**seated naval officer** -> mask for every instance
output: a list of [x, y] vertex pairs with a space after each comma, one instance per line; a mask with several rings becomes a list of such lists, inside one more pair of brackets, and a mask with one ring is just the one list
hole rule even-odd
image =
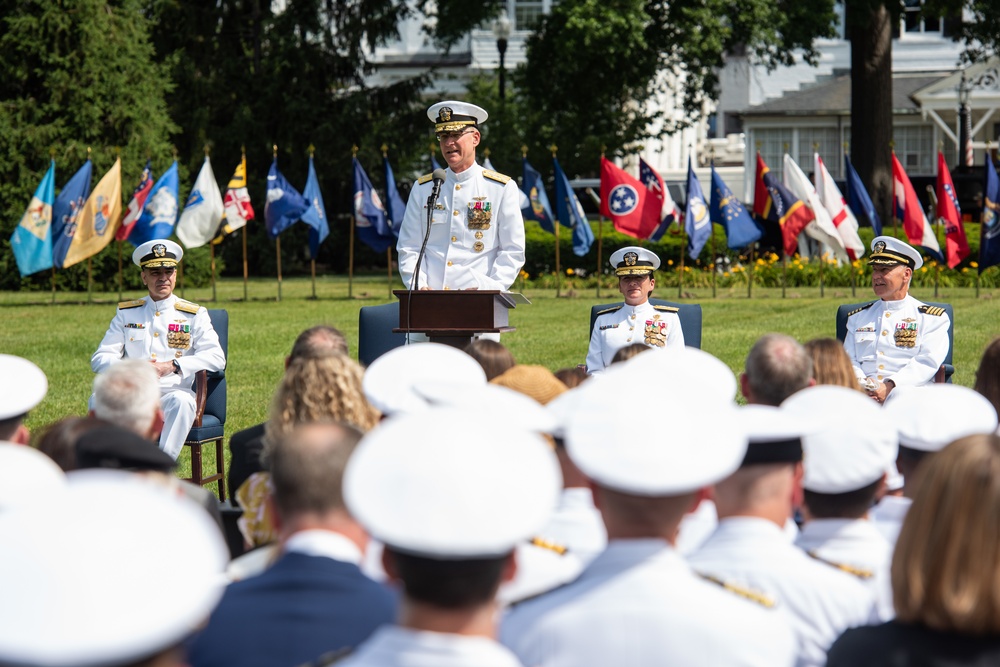
[[592, 333], [586, 361], [587, 372], [592, 374], [604, 371], [611, 363], [618, 350], [634, 343], [643, 343], [651, 347], [684, 348], [684, 338], [676, 308], [665, 306], [654, 306], [648, 302], [655, 285], [654, 271], [660, 267], [660, 258], [654, 253], [636, 245], [620, 249], [611, 255], [610, 262], [619, 280], [619, 291], [624, 295], [624, 304], [601, 312], [596, 319]]
[[171, 241], [157, 239], [140, 245], [133, 253], [133, 262], [141, 268], [141, 278], [149, 293], [149, 297], [119, 303], [117, 312], [91, 361], [92, 370], [98, 374], [123, 357], [148, 360], [156, 370], [159, 377], [164, 424], [159, 440], [159, 447], [176, 460], [195, 418], [195, 394], [193, 388], [195, 374], [200, 370], [219, 371], [225, 367], [225, 356], [205, 308], [176, 297], [173, 293], [176, 281], [176, 268], [183, 255], [182, 247]]
[[873, 267], [872, 288], [879, 300], [862, 307], [849, 314], [844, 345], [859, 382], [876, 401], [883, 402], [895, 387], [924, 385], [932, 382], [949, 349], [949, 318], [942, 308], [925, 305], [908, 294], [912, 276], [923, 264], [921, 254], [909, 245], [893, 237], [879, 236], [872, 241], [869, 263]]

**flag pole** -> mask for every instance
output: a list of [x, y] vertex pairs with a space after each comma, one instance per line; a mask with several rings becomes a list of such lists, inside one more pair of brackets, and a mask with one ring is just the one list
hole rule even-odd
[[[597, 280], [596, 295], [599, 299], [601, 295], [600, 290], [601, 285], [603, 241], [603, 214], [600, 213], [601, 207], [600, 197], [598, 197], [598, 206], [599, 212], [598, 225], [598, 240], [597, 263]], [[601, 145], [601, 155], [602, 161], [605, 156], [606, 149], [606, 145]]]
[[[248, 302], [248, 269], [247, 248], [246, 223], [243, 224], [242, 231], [242, 251], [243, 273], [243, 280], [244, 302]], [[245, 144], [241, 146], [242, 162], [244, 166], [244, 179], [246, 179], [246, 174], [245, 165], [246, 157]]]
[[[898, 238], [898, 227], [897, 225], [898, 221], [896, 213], [896, 207], [894, 202], [892, 207], [893, 211], [893, 217], [892, 215], [893, 225], [893, 237]], [[894, 144], [894, 139], [889, 141], [890, 148], [892, 152], [893, 157], [895, 157]]]
[[[312, 299], [317, 300], [316, 285], [316, 266], [315, 257], [310, 258], [311, 273]], [[310, 161], [311, 162], [314, 157], [315, 147], [312, 143], [308, 146]]]
[[56, 276], [54, 264], [51, 270], [51, 303], [54, 304], [56, 299]]
[[117, 241], [118, 276], [118, 300], [122, 301], [123, 281], [122, 251], [122, 241]]
[[[277, 277], [277, 301], [280, 302], [282, 295], [282, 282], [281, 259], [280, 240], [280, 236], [275, 238], [276, 243]], [[277, 145], [273, 144], [273, 158], [276, 160], [278, 154]]]
[[787, 254], [783, 247], [782, 258], [782, 299], [786, 298], [787, 274]]
[[[981, 210], [979, 230], [979, 241], [978, 258], [975, 279], [975, 297], [978, 299], [980, 295], [980, 277], [982, 269], [982, 252], [984, 235], [983, 231], [984, 229], [983, 220], [986, 209], [986, 189], [984, 186], [983, 198], [983, 206]], [[986, 141], [985, 160], [992, 160], [991, 155], [991, 142]], [[984, 172], [984, 181], [986, 175]]]
[[[554, 219], [553, 223], [555, 239], [555, 256], [556, 278], [556, 296], [558, 299], [561, 295], [561, 275], [560, 248], [560, 221]], [[556, 159], [558, 148], [554, 143], [549, 147], [554, 161]], [[526, 158], [526, 150], [524, 155]]]
[[88, 257], [88, 264], [87, 266], [88, 270], [87, 291], [87, 297], [88, 303], [92, 303], [92, 257]]
[[[927, 185], [926, 190], [928, 194], [929, 208], [928, 212], [932, 215], [931, 219], [935, 221], [932, 227], [935, 237], [939, 244], [939, 248], [946, 248], [946, 240], [938, 238], [938, 228], [944, 229], [943, 220], [936, 215], [937, 203], [937, 197], [933, 186]], [[939, 293], [939, 279], [941, 268], [941, 262], [936, 262], [935, 273], [934, 298], [937, 298]]]
[[[819, 276], [820, 298], [824, 297], [825, 291], [825, 256], [820, 245], [819, 262]], [[819, 174], [814, 169], [813, 178], [813, 187], [818, 191], [816, 184]], [[815, 153], [818, 153], [820, 145], [818, 142], [814, 142], [812, 146]]]
[[[852, 260], [850, 260], [850, 273], [849, 271], [852, 298], [856, 297], [856, 281], [855, 268]], [[849, 142], [843, 142], [843, 153], [841, 157], [841, 164], [844, 165], [844, 158], [848, 157], [849, 149]], [[847, 186], [848, 190], [850, 189], [849, 183]], [[845, 180], [847, 177], [846, 172], [845, 174]]]
[[[392, 280], [393, 276], [392, 267], [392, 249], [391, 244], [386, 248], [387, 262], [387, 298], [392, 299]], [[382, 143], [381, 148], [384, 160], [387, 160], [388, 146], [386, 143]], [[388, 190], [388, 171], [386, 171], [386, 202], [389, 201], [390, 194]], [[488, 159], [489, 149], [483, 151]]]
[[183, 262], [178, 265], [178, 281], [180, 284], [181, 294], [182, 298], [185, 298], [184, 275]]
[[753, 273], [755, 258], [755, 249], [756, 243], [751, 244], [750, 251], [750, 268], [748, 274], [748, 291], [747, 293], [748, 299], [752, 299], [752, 295]]
[[212, 301], [217, 302], [216, 273], [216, 261], [215, 259], [214, 244], [209, 243], [210, 255], [211, 273], [212, 295]]
[[[355, 229], [357, 220], [352, 216], [349, 223], [350, 227], [349, 238], [349, 271], [348, 294], [349, 299], [353, 296], [353, 283], [354, 261]], [[355, 160], [359, 148], [356, 144], [351, 147], [352, 156], [352, 160]]]
[[711, 273], [712, 294], [714, 299], [716, 296], [716, 260], [715, 235], [715, 223], [710, 221], [711, 231], [710, 237], [711, 241], [712, 268]]
[[680, 222], [682, 243], [680, 256], [679, 273], [678, 296], [679, 299], [683, 297], [684, 272], [687, 243], [686, 226], [681, 219]]

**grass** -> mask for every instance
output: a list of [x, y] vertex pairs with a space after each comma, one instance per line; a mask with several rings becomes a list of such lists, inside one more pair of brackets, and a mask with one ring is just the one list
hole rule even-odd
[[[248, 284], [248, 300], [244, 302], [242, 280], [220, 280], [217, 289], [218, 302], [213, 304], [211, 288], [187, 289], [182, 296], [203, 305], [228, 309], [230, 316], [226, 436], [263, 421], [292, 342], [301, 330], [322, 322], [343, 329], [356, 357], [359, 308], [390, 301], [385, 277], [355, 278], [350, 292], [346, 277], [317, 277], [317, 299], [313, 299], [310, 279], [286, 279], [282, 285], [282, 301], [276, 301], [278, 283], [273, 279], [254, 279]], [[54, 305], [48, 292], [0, 292], [0, 308], [5, 320], [0, 344], [0, 352], [22, 356], [36, 362], [48, 376], [50, 387], [46, 398], [29, 416], [27, 424], [34, 434], [61, 417], [85, 413], [93, 377], [88, 362], [113, 315], [118, 293], [95, 293], [89, 304], [85, 293], [57, 293]], [[794, 288], [782, 299], [780, 289], [755, 288], [752, 300], [747, 298], [745, 288], [719, 289], [714, 299], [709, 289], [697, 290], [686, 300], [703, 306], [703, 349], [721, 358], [737, 373], [741, 371], [746, 353], [759, 336], [770, 331], [785, 332], [802, 341], [821, 336], [834, 337], [836, 306], [873, 298], [868, 288], [859, 288], [853, 297], [849, 288], [827, 289], [821, 298], [818, 288]], [[584, 362], [587, 350], [590, 305], [621, 300], [616, 290], [603, 288], [598, 298], [593, 289], [582, 292], [565, 292], [557, 299], [554, 290], [524, 289], [524, 293], [533, 303], [511, 313], [511, 324], [519, 330], [502, 338], [520, 363], [539, 364], [554, 370]], [[922, 300], [952, 302], [956, 313], [953, 382], [971, 387], [982, 351], [1000, 331], [1000, 289], [983, 290], [978, 300], [969, 288], [942, 288], [936, 299], [931, 290], [919, 290], [913, 295]], [[649, 378], [648, 397], [655, 402], [657, 385], [667, 379]], [[655, 296], [676, 301], [677, 290], [658, 289]], [[180, 473], [190, 472], [187, 448], [180, 461]], [[142, 298], [143, 292], [125, 291], [121, 299]]]

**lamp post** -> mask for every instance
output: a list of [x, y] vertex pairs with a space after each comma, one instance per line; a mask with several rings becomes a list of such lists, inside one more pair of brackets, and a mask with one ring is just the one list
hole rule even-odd
[[499, 98], [502, 103], [505, 99], [505, 55], [511, 30], [511, 23], [505, 11], [495, 21], [493, 25], [493, 32], [496, 39], [499, 56], [499, 69], [498, 73], [499, 89]]
[[971, 90], [963, 70], [958, 90], [960, 106], [959, 109], [959, 166], [966, 167], [972, 166], [973, 162], [973, 155], [971, 131], [971, 116], [969, 106], [969, 102]]

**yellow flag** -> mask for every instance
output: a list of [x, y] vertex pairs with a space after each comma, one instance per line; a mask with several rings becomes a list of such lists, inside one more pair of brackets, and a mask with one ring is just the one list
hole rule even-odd
[[114, 239], [117, 228], [120, 223], [122, 211], [121, 163], [119, 158], [92, 191], [79, 216], [74, 236], [63, 263], [64, 268], [84, 260], [98, 253]]

